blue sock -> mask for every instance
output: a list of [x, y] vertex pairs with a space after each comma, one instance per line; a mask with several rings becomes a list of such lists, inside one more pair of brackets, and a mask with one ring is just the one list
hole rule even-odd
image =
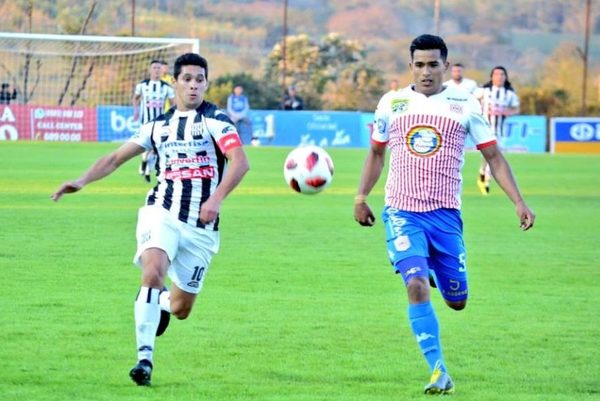
[[429, 302], [418, 304], [409, 304], [408, 311], [408, 316], [413, 332], [422, 351], [429, 365], [431, 371], [433, 371], [435, 366], [438, 361], [440, 362], [440, 369], [446, 373], [446, 368], [444, 363], [439, 335], [439, 324], [430, 300]]

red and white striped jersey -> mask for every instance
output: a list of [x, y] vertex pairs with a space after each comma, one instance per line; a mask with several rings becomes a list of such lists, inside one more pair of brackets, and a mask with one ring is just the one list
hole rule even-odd
[[462, 180], [461, 170], [464, 163], [464, 148], [466, 136], [469, 135], [478, 149], [495, 144], [496, 140], [487, 122], [482, 116], [479, 102], [471, 95], [460, 89], [448, 87], [438, 94], [428, 97], [415, 91], [410, 86], [397, 92], [385, 94], [379, 102], [375, 115], [375, 122], [371, 140], [376, 143], [387, 144], [391, 155], [388, 176], [385, 189], [386, 197], [386, 205], [407, 211], [422, 212], [443, 208], [460, 209]]
[[215, 191], [224, 176], [226, 164], [225, 152], [242, 145], [235, 127], [226, 114], [218, 109], [214, 104], [204, 101], [197, 109], [183, 112], [173, 108], [150, 123], [142, 125], [138, 133], [129, 140], [148, 150], [153, 149], [157, 155], [157, 185], [149, 191], [146, 200], [146, 205], [159, 205], [173, 214], [179, 220], [197, 227], [217, 231], [220, 218], [209, 224], [203, 224], [199, 218], [200, 207]]

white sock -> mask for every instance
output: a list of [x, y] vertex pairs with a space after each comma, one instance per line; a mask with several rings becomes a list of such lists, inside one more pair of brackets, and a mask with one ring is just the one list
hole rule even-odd
[[167, 290], [165, 290], [160, 293], [159, 299], [159, 303], [161, 310], [171, 313], [170, 298], [170, 292]]
[[159, 289], [150, 288], [141, 286], [138, 296], [134, 304], [134, 309], [136, 332], [136, 338], [138, 354], [138, 360], [146, 359], [152, 361], [154, 347], [156, 336], [156, 331], [160, 320]]
[[491, 170], [489, 164], [487, 164], [485, 170], [485, 179], [486, 185], [490, 185], [489, 184], [491, 180]]

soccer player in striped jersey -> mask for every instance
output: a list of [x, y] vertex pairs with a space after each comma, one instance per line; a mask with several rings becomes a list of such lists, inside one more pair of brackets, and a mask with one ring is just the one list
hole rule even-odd
[[[51, 198], [57, 202], [64, 194], [78, 191], [88, 184], [106, 177], [127, 161], [147, 150], [154, 149], [158, 156], [158, 183], [147, 195], [145, 205], [139, 210], [136, 234], [137, 251], [133, 261], [142, 268], [141, 285], [134, 306], [138, 361], [130, 372], [131, 378], [139, 385], [150, 385], [156, 336], [165, 331], [171, 313], [179, 319], [187, 319], [202, 285], [212, 257], [219, 250], [219, 213], [223, 200], [239, 184], [249, 167], [239, 136], [231, 120], [213, 104], [203, 100], [208, 86], [208, 66], [205, 59], [196, 54], [189, 53], [181, 56], [175, 61], [174, 71], [177, 107], [141, 127], [137, 134], [115, 151], [101, 158], [76, 180], [63, 183]], [[169, 291], [164, 286], [164, 278], [167, 273], [172, 283]]]
[[[483, 113], [492, 128], [494, 133], [501, 144], [504, 136], [503, 129], [506, 118], [519, 112], [520, 101], [509, 80], [507, 70], [502, 66], [497, 66], [492, 69], [490, 76], [490, 81], [484, 85], [482, 89], [478, 93], [483, 109]], [[487, 195], [490, 190], [491, 172], [488, 164], [484, 157], [482, 158], [477, 185], [483, 195]]]
[[[174, 103], [174, 94], [173, 89], [169, 83], [161, 79], [163, 62], [156, 60], [152, 60], [149, 69], [150, 78], [140, 81], [135, 88], [133, 97], [134, 121], [138, 121], [142, 124], [148, 123], [163, 114], [166, 102]], [[151, 182], [151, 175], [152, 169], [155, 165], [156, 159], [154, 152], [152, 150], [142, 153], [142, 159], [139, 170], [140, 175], [144, 177], [147, 182]]]
[[397, 92], [384, 95], [378, 104], [370, 147], [362, 173], [354, 208], [355, 221], [364, 226], [372, 226], [376, 221], [366, 199], [383, 171], [386, 148], [390, 151], [389, 171], [385, 188], [385, 205], [382, 215], [386, 233], [388, 254], [394, 271], [403, 278], [408, 294], [408, 316], [412, 330], [430, 369], [431, 378], [425, 389], [425, 394], [446, 394], [454, 392], [454, 384], [449, 375], [442, 351], [438, 321], [430, 299], [429, 272], [434, 271], [438, 290], [447, 305], [457, 311], [466, 307], [468, 294], [466, 257], [460, 211], [461, 199], [461, 171], [464, 160], [465, 139], [469, 135], [490, 165], [498, 182], [515, 206], [521, 228], [526, 231], [533, 226], [535, 216], [523, 200], [508, 163], [499, 150], [494, 135], [482, 115], [479, 103], [473, 96], [462, 90], [443, 86], [443, 75], [447, 67], [447, 48], [442, 38], [431, 35], [421, 35], [413, 40], [410, 47], [411, 60], [409, 66], [415, 83]]

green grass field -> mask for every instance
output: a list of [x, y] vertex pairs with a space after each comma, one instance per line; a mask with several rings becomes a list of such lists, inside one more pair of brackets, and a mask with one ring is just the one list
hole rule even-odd
[[[74, 178], [95, 159], [116, 146], [104, 144], [0, 143], [0, 264], [4, 278], [0, 299], [0, 401], [69, 400], [104, 400], [109, 401], [274, 400], [420, 400], [429, 372], [407, 324], [405, 287], [387, 263], [382, 222], [369, 229], [358, 226], [352, 218], [353, 197], [366, 150], [330, 149], [336, 168], [334, 184], [318, 196], [299, 196], [286, 187], [281, 174], [285, 148], [247, 148], [252, 169], [242, 184], [223, 205], [221, 252], [215, 257], [195, 309], [188, 321], [174, 321], [157, 344], [152, 388], [137, 388], [127, 375], [136, 358], [133, 322], [133, 300], [139, 285], [139, 271], [130, 263], [135, 249], [134, 233], [137, 213], [148, 187], [136, 173], [138, 160], [128, 163], [113, 175], [53, 204], [48, 197], [62, 181]], [[468, 153], [463, 208], [471, 290], [468, 309], [458, 313], [443, 306], [438, 293], [432, 297], [440, 320], [447, 363], [457, 386], [453, 400], [600, 400], [600, 156], [508, 155], [526, 198], [539, 217], [535, 228], [521, 233], [511, 202], [494, 186], [490, 197], [479, 196], [475, 186], [478, 155]], [[378, 213], [382, 205], [383, 178], [370, 198]]]

